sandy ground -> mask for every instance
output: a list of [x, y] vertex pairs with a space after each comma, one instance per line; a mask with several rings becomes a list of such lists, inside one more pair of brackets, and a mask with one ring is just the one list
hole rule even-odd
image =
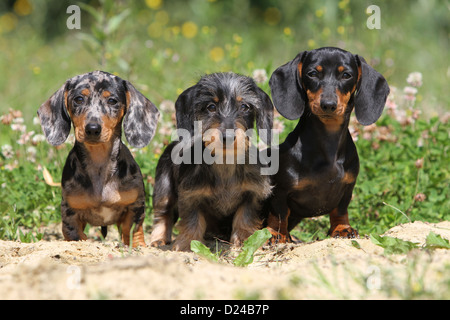
[[[234, 267], [232, 261], [237, 252], [225, 247], [219, 263], [211, 262], [193, 253], [174, 252], [166, 248], [141, 248], [130, 250], [120, 245], [110, 226], [110, 232], [105, 243], [99, 241], [67, 242], [58, 239], [58, 229], [46, 233], [45, 240], [34, 243], [0, 241], [0, 299], [402, 299], [415, 298], [450, 299], [450, 250], [440, 249], [429, 251], [422, 249], [413, 250], [406, 255], [385, 256], [382, 248], [372, 243], [370, 239], [357, 239], [360, 249], [352, 240], [340, 239], [328, 239], [308, 243], [281, 245], [263, 248], [257, 251], [254, 262], [246, 267]], [[391, 228], [385, 235], [423, 244], [430, 231], [450, 240], [450, 222], [435, 224], [415, 222]]]

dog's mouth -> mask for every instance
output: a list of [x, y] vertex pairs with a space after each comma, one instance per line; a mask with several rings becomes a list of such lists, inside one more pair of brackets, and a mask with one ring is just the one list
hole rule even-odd
[[237, 147], [236, 146], [237, 141], [234, 139], [229, 141], [227, 140], [224, 141], [217, 138], [217, 136], [207, 136], [209, 137], [203, 139], [205, 147], [207, 147], [216, 149], [229, 150], [233, 150]]
[[75, 129], [75, 137], [78, 142], [91, 146], [98, 146], [107, 143], [111, 140], [112, 136], [112, 131], [107, 128], [103, 127], [102, 127], [100, 132], [94, 134], [90, 133], [85, 130], [81, 129]]
[[324, 115], [319, 115], [318, 114], [319, 118], [329, 120], [334, 120], [335, 118], [335, 117], [331, 115], [326, 114]]
[[96, 146], [100, 145], [104, 143], [103, 141], [90, 139], [85, 139], [83, 143], [91, 146]]
[[249, 139], [245, 135], [244, 131], [237, 129], [232, 135], [231, 133], [226, 136], [223, 135], [217, 130], [208, 131], [203, 134], [203, 142], [206, 148], [210, 150], [212, 155], [218, 155], [222, 154], [233, 155], [245, 154], [248, 148], [249, 143]]

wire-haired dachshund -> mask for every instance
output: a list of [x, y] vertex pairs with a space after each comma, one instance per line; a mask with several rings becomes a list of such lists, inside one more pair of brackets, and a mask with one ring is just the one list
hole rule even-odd
[[71, 78], [39, 108], [38, 113], [44, 133], [49, 143], [56, 146], [62, 144], [67, 138], [73, 123], [76, 142], [66, 161], [62, 175], [62, 199], [61, 206], [63, 235], [66, 240], [87, 240], [84, 230], [86, 223], [95, 226], [102, 226], [102, 235], [106, 237], [107, 225], [118, 224], [124, 244], [129, 245], [131, 228], [135, 225], [132, 240], [132, 246], [145, 246], [142, 223], [145, 215], [145, 193], [142, 175], [139, 167], [129, 150], [121, 140], [122, 128], [122, 119], [126, 138], [133, 147], [143, 147], [148, 144], [154, 135], [159, 115], [157, 108], [129, 82], [106, 72], [96, 71]]
[[[255, 121], [260, 137], [267, 142], [271, 140], [271, 131], [273, 120], [273, 105], [268, 95], [256, 85], [251, 78], [231, 73], [216, 73], [202, 77], [198, 83], [184, 91], [178, 98], [175, 104], [178, 134], [182, 140], [173, 142], [166, 148], [157, 165], [153, 200], [154, 216], [154, 227], [151, 237], [151, 246], [158, 246], [171, 243], [173, 224], [180, 218], [177, 226], [179, 233], [174, 244], [174, 250], [189, 250], [191, 240], [204, 241], [205, 237], [216, 237], [229, 240], [238, 247], [245, 239], [262, 226], [261, 205], [271, 192], [269, 177], [260, 174], [261, 164], [249, 155], [250, 141], [246, 132], [254, 127]], [[184, 159], [178, 162], [181, 153]]]
[[326, 47], [299, 53], [294, 59], [274, 71], [269, 83], [275, 108], [286, 118], [292, 120], [300, 118], [296, 127], [279, 147], [280, 169], [273, 177], [274, 190], [269, 202], [270, 212], [266, 224], [273, 235], [271, 242], [284, 242], [292, 240], [289, 232], [304, 218], [330, 214], [330, 226], [328, 233], [331, 237], [341, 237], [352, 238], [358, 236], [358, 232], [350, 226], [347, 210], [359, 170], [359, 161], [357, 151], [348, 129], [351, 111], [355, 109], [356, 118], [363, 125], [371, 125], [381, 116], [390, 89], [384, 77], [367, 64], [363, 58], [338, 48]]

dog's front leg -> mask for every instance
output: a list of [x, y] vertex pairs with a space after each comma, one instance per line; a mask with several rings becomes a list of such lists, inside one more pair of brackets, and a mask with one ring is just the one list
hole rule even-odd
[[174, 250], [179, 251], [190, 251], [190, 244], [192, 240], [196, 240], [202, 242], [204, 241], [204, 237], [206, 230], [207, 224], [204, 215], [198, 210], [185, 210], [179, 205], [180, 220], [178, 223], [179, 234], [174, 243]]
[[258, 214], [259, 204], [254, 200], [245, 200], [241, 205], [236, 212], [233, 221], [232, 229], [232, 233], [230, 241], [233, 245], [238, 247], [242, 245], [245, 240], [256, 231], [261, 228], [262, 224], [262, 220]]
[[291, 242], [291, 238], [288, 229], [288, 220], [290, 213], [290, 209], [287, 203], [287, 192], [279, 192], [270, 200], [270, 212], [267, 218], [267, 226], [268, 230], [272, 233], [272, 238], [268, 240], [272, 244]]
[[143, 222], [145, 215], [145, 204], [143, 200], [142, 201], [138, 201], [128, 207], [125, 212], [122, 216], [118, 223], [119, 228], [122, 234], [122, 240], [125, 245], [130, 245], [130, 237], [132, 231], [132, 246], [134, 247], [141, 246], [146, 247], [144, 239]]
[[329, 213], [330, 221], [330, 228], [328, 232], [328, 236], [335, 238], [358, 238], [359, 236], [358, 231], [352, 227], [351, 227], [348, 216], [348, 207], [352, 196], [352, 192], [354, 184], [348, 186], [346, 192], [343, 197], [338, 207], [334, 209]]
[[82, 221], [76, 209], [71, 208], [68, 204], [63, 198], [61, 203], [62, 231], [65, 241], [72, 241], [87, 240], [87, 236], [83, 233], [87, 222]]

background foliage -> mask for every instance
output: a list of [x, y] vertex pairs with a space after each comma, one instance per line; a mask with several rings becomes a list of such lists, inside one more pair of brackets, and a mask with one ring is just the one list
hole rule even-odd
[[[450, 70], [448, 62], [449, 36], [449, 2], [436, 0], [422, 1], [381, 1], [213, 0], [150, 0], [140, 1], [84, 0], [77, 3], [81, 8], [81, 30], [67, 30], [66, 23], [69, 16], [65, 11], [72, 1], [46, 0], [9, 0], [0, 2], [0, 117], [0, 239], [18, 239], [29, 241], [43, 236], [40, 227], [59, 221], [60, 190], [42, 183], [42, 167], [46, 167], [58, 182], [64, 161], [71, 146], [70, 142], [57, 149], [42, 140], [41, 130], [35, 119], [37, 108], [71, 76], [99, 69], [114, 73], [129, 80], [158, 106], [163, 114], [157, 136], [149, 146], [134, 152], [145, 176], [147, 193], [151, 194], [155, 165], [173, 129], [173, 103], [183, 90], [194, 83], [205, 73], [220, 71], [232, 71], [255, 77], [263, 89], [269, 92], [267, 79], [276, 67], [292, 59], [300, 51], [325, 46], [337, 46], [361, 55], [387, 78], [392, 90], [385, 113], [375, 127], [363, 128], [354, 122], [351, 127], [361, 159], [361, 169], [350, 210], [350, 219], [360, 233], [381, 232], [394, 225], [412, 220], [438, 221], [449, 218], [449, 127], [448, 123], [449, 99], [447, 92]], [[306, 220], [300, 224], [296, 235], [305, 240], [325, 236], [329, 220], [325, 218]], [[368, 30], [366, 8], [374, 3], [381, 8], [381, 30]], [[277, 118], [276, 126], [281, 132], [281, 141], [296, 123]], [[151, 227], [151, 199], [149, 199], [146, 225]]]

